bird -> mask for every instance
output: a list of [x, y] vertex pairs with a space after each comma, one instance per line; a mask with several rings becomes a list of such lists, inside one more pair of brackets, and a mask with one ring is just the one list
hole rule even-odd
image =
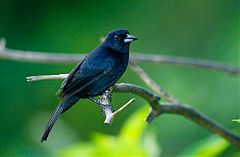
[[60, 115], [69, 109], [81, 99], [87, 98], [97, 104], [102, 108], [107, 107], [93, 97], [100, 95], [113, 86], [120, 78], [125, 71], [128, 65], [129, 57], [129, 47], [131, 42], [138, 39], [132, 35], [125, 29], [118, 29], [112, 31], [107, 35], [102, 43], [98, 47], [93, 50], [73, 69], [62, 83], [59, 90], [60, 103], [59, 103], [47, 124], [40, 140], [41, 143], [47, 140], [49, 134]]

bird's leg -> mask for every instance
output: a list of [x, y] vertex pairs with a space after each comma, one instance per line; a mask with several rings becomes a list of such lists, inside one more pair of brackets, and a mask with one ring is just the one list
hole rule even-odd
[[94, 98], [90, 96], [89, 95], [88, 99], [100, 106], [103, 110], [107, 109], [108, 108], [112, 110], [113, 111], [114, 111], [113, 107], [109, 104], [110, 105], [106, 105], [101, 103], [97, 100]]

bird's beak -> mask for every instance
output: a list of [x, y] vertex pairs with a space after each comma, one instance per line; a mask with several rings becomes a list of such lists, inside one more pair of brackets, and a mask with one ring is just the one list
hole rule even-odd
[[124, 40], [124, 43], [128, 43], [133, 41], [138, 39], [134, 36], [130, 34], [127, 34], [127, 36]]

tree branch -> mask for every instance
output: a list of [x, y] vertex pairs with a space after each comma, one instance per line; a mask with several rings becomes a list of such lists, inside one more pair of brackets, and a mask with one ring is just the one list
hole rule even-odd
[[110, 103], [111, 103], [112, 98], [111, 97], [111, 92], [108, 90], [104, 92], [100, 97], [99, 102], [102, 104], [107, 106], [104, 109], [103, 107], [103, 111], [105, 115], [105, 119], [104, 123], [107, 124], [111, 124], [113, 120], [116, 116], [116, 115], [122, 111], [129, 105], [136, 100], [134, 99], [132, 99], [126, 103], [126, 104], [121, 107], [116, 111], [114, 112]]
[[56, 75], [44, 75], [32, 76], [26, 77], [27, 81], [29, 82], [33, 81], [48, 80], [60, 79], [64, 79], [69, 75], [67, 74], [60, 74]]
[[[190, 120], [208, 130], [213, 133], [215, 133], [219, 135], [224, 138], [232, 144], [239, 148], [240, 148], [240, 137], [232, 133], [221, 125], [198, 111], [186, 105], [177, 105], [168, 103], [164, 103], [160, 104], [160, 98], [156, 95], [145, 89], [139, 86], [131, 84], [122, 83], [120, 84], [116, 84], [111, 91], [114, 92], [127, 93], [131, 93], [139, 96], [146, 100], [149, 104], [151, 108], [151, 110], [148, 116], [147, 117], [147, 121], [150, 122], [157, 117], [165, 113], [168, 114], [174, 114], [182, 116]], [[42, 79], [42, 76], [30, 76], [31, 80], [27, 81], [47, 80], [48, 75], [44, 75], [44, 79]], [[53, 78], [50, 74], [50, 79], [63, 79], [63, 75], [61, 75], [58, 78], [55, 74]], [[107, 114], [111, 115], [112, 113], [111, 111], [110, 114], [105, 112]], [[106, 102], [107, 105], [111, 102]]]
[[217, 134], [224, 138], [232, 144], [239, 148], [240, 148], [240, 137], [232, 133], [223, 126], [200, 112], [188, 106], [184, 105], [178, 105], [166, 103], [167, 104], [164, 104], [160, 105], [161, 110], [161, 114], [167, 113], [168, 114], [176, 114], [184, 117], [188, 119], [201, 126], [209, 131]]
[[[200, 59], [185, 57], [172, 56], [160, 55], [147, 54], [147, 55], [144, 54], [131, 52], [130, 55], [130, 60], [134, 61], [135, 62], [142, 62], [157, 63], [164, 64], [179, 65], [188, 66], [213, 70], [235, 75], [240, 76], [240, 68], [235, 66], [225, 64], [220, 62], [207, 60], [205, 59]], [[10, 49], [5, 47], [5, 40], [1, 38], [0, 43], [0, 59], [7, 59], [12, 60], [29, 62], [38, 63], [77, 63], [82, 60], [85, 56], [87, 54], [66, 54], [45, 52], [29, 51]]]
[[138, 53], [133, 53], [133, 57], [132, 61], [139, 62], [144, 62], [155, 63], [179, 65], [185, 66], [189, 66], [198, 68], [202, 68], [228, 73], [226, 74], [231, 74], [239, 76], [240, 74], [240, 68], [236, 66], [228, 65], [218, 61], [214, 61], [205, 59], [203, 59], [188, 57], [174, 56], [162, 55], [144, 54], [138, 55]]
[[111, 124], [113, 120], [116, 116], [118, 114], [122, 111], [133, 102], [136, 100], [134, 99], [129, 100], [126, 104], [125, 104], [117, 110], [114, 112], [112, 109], [112, 107], [110, 103], [111, 101], [111, 95], [110, 91], [106, 90], [108, 91], [106, 91], [100, 96], [100, 100], [99, 100], [101, 104], [105, 105], [109, 105], [109, 107], [103, 108], [103, 111], [105, 115], [105, 119], [104, 123], [107, 124]]
[[177, 105], [181, 105], [181, 102], [171, 94], [158, 85], [155, 81], [152, 80], [149, 76], [141, 67], [134, 63], [135, 62], [130, 61], [131, 69], [138, 75], [141, 80], [143, 80], [146, 85], [157, 93], [162, 97], [164, 97], [167, 101], [172, 102], [172, 103]]

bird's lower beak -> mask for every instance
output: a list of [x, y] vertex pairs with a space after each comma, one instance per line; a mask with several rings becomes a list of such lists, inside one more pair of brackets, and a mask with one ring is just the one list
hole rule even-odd
[[128, 43], [133, 41], [138, 39], [134, 36], [130, 34], [127, 34], [127, 36], [124, 40], [124, 43]]

